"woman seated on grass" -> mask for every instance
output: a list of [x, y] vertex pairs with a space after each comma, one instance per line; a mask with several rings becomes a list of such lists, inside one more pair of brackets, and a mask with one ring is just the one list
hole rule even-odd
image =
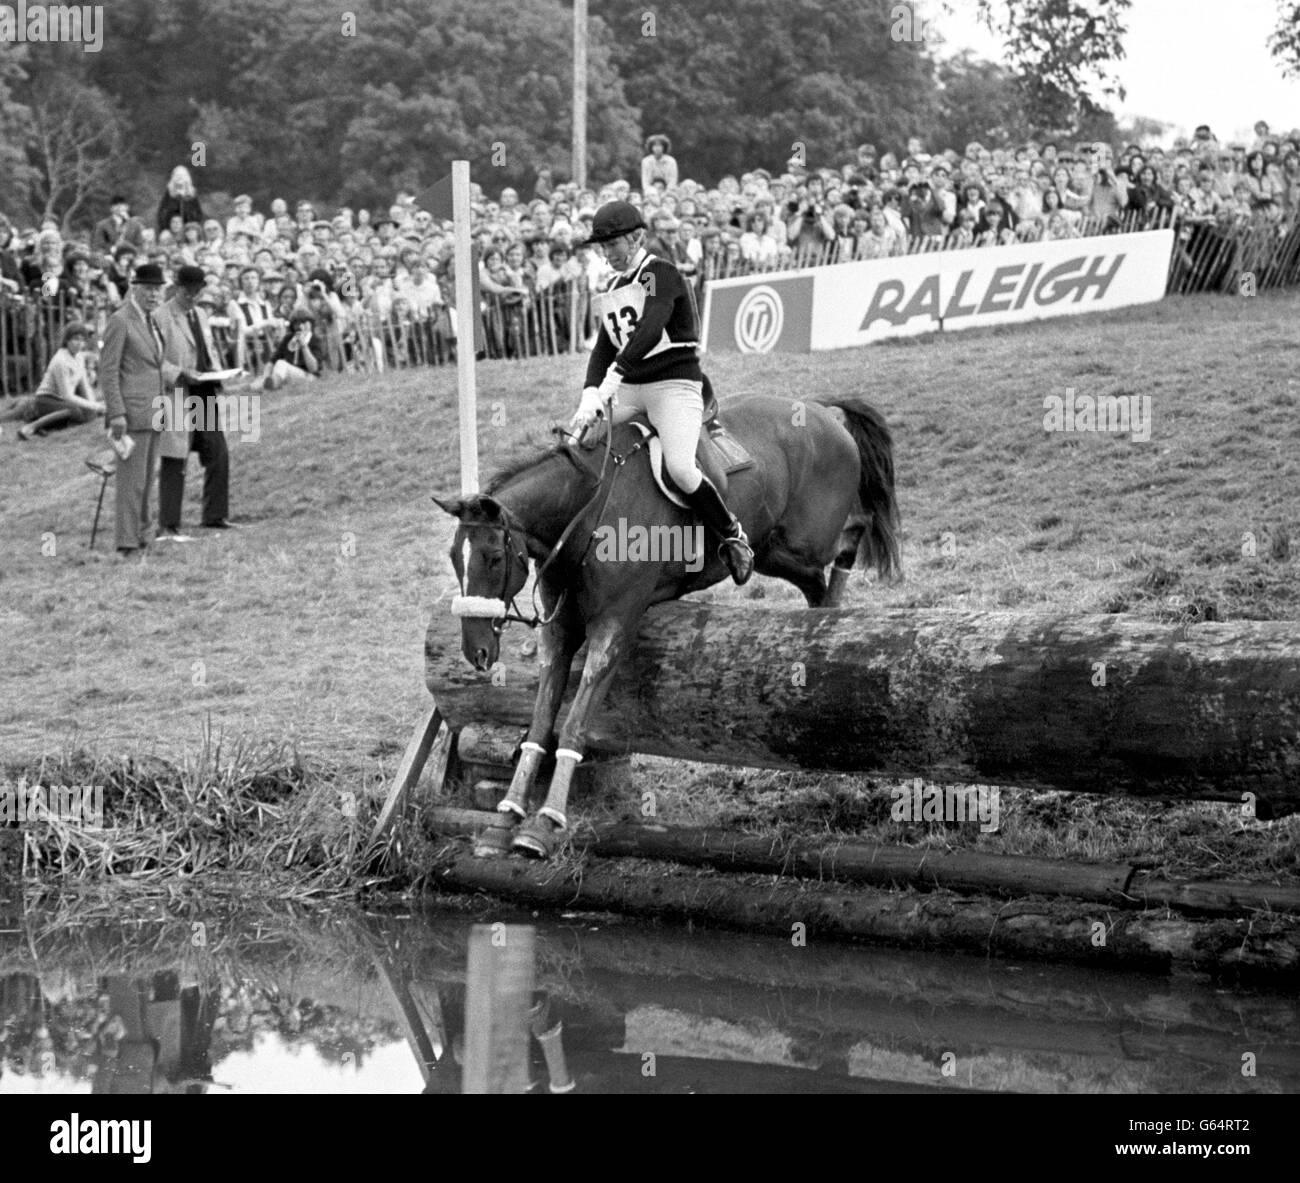
[[63, 330], [59, 348], [51, 359], [34, 397], [20, 400], [0, 417], [7, 419], [23, 419], [29, 421], [17, 432], [20, 438], [26, 440], [47, 431], [89, 422], [104, 414], [104, 404], [96, 397], [87, 374], [85, 349], [90, 337], [90, 329], [82, 323], [72, 322]]
[[326, 366], [326, 346], [323, 337], [315, 331], [314, 321], [310, 312], [300, 309], [293, 312], [290, 318], [288, 330], [276, 349], [271, 368], [264, 381], [263, 389], [273, 390], [291, 383], [302, 383], [321, 376]]

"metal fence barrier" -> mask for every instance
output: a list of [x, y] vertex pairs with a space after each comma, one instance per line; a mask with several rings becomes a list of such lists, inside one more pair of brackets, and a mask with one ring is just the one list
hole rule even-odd
[[[1117, 233], [1172, 227], [1176, 233], [1167, 280], [1167, 294], [1229, 292], [1246, 294], [1300, 283], [1300, 221], [1234, 223], [1210, 219], [1178, 218], [1168, 209], [1149, 213], [1131, 211], [1106, 219], [1077, 219], [1065, 234], [1083, 239]], [[418, 316], [404, 304], [385, 315], [359, 306], [342, 306], [333, 323], [316, 327], [326, 341], [328, 366], [333, 370], [368, 373], [454, 362], [457, 338], [451, 308], [439, 305]], [[488, 359], [516, 359], [581, 351], [595, 330], [587, 281], [581, 277], [537, 291], [483, 294], [483, 324]], [[62, 290], [53, 296], [0, 291], [0, 396], [32, 393], [56, 348], [64, 326], [76, 319], [89, 324], [98, 343], [112, 307], [102, 294]], [[731, 252], [705, 254], [694, 278], [699, 296], [708, 280], [832, 265], [854, 259], [958, 249], [972, 245], [951, 234], [891, 239], [888, 248], [845, 239], [795, 251], [783, 251], [767, 266], [759, 266]], [[210, 318], [222, 368], [241, 366], [258, 376], [268, 368], [278, 343], [279, 327], [241, 333], [227, 316]]]

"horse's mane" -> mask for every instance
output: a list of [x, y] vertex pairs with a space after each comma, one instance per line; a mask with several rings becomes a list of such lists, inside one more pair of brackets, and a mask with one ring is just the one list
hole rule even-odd
[[522, 473], [531, 469], [557, 456], [562, 456], [577, 468], [581, 467], [568, 445], [561, 443], [547, 446], [543, 446], [510, 461], [492, 475], [485, 489], [485, 493], [489, 495], [495, 494], [506, 484]]

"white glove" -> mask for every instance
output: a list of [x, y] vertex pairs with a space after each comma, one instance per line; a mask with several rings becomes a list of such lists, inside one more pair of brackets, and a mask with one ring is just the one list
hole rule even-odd
[[613, 404], [622, 382], [622, 376], [612, 364], [608, 369], [598, 389], [600, 398], [603, 403]]
[[589, 386], [584, 389], [581, 397], [579, 406], [572, 419], [570, 425], [571, 431], [575, 434], [580, 434], [583, 430], [604, 413], [604, 402], [597, 387]]

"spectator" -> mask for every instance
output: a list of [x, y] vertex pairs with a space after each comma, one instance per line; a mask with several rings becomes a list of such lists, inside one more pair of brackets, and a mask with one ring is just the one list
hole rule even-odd
[[860, 259], [869, 259], [890, 257], [904, 253], [906, 245], [906, 240], [903, 234], [891, 226], [884, 210], [878, 206], [871, 210], [868, 216], [868, 229], [866, 234], [860, 236], [856, 245], [856, 257]]
[[763, 209], [757, 209], [745, 220], [745, 230], [739, 241], [742, 259], [753, 269], [759, 271], [776, 269], [783, 253], [783, 244], [772, 235], [770, 215]]
[[1000, 201], [995, 200], [985, 207], [982, 220], [977, 229], [975, 245], [980, 247], [1008, 245], [1017, 241], [1016, 231], [1008, 224], [1008, 212]]
[[1114, 174], [1105, 165], [1097, 164], [1097, 171], [1088, 200], [1087, 212], [1088, 217], [1096, 220], [1102, 232], [1109, 232], [1119, 227], [1127, 202], [1127, 192], [1123, 190]]
[[16, 293], [24, 286], [22, 275], [18, 262], [12, 250], [15, 236], [12, 226], [7, 219], [0, 215], [0, 291]]
[[19, 439], [26, 440], [49, 431], [90, 422], [105, 414], [105, 407], [93, 390], [87, 374], [85, 349], [90, 339], [90, 328], [81, 322], [72, 322], [65, 327], [60, 337], [60, 346], [51, 359], [32, 400], [23, 400], [4, 417], [25, 418], [29, 421], [18, 432]]
[[129, 203], [125, 197], [118, 195], [111, 198], [110, 215], [96, 224], [92, 234], [92, 246], [97, 253], [107, 255], [126, 242], [138, 252], [143, 246], [144, 227], [140, 219], [130, 216]]
[[299, 384], [319, 378], [325, 370], [325, 343], [315, 332], [312, 315], [305, 309], [294, 310], [289, 320], [289, 327], [276, 349], [271, 370], [264, 380], [263, 388], [269, 391], [291, 384]]
[[185, 471], [190, 451], [198, 453], [204, 472], [204, 482], [201, 524], [208, 529], [229, 529], [229, 452], [219, 415], [220, 382], [199, 379], [214, 372], [219, 364], [206, 313], [198, 304], [206, 282], [204, 271], [189, 265], [179, 270], [171, 297], [154, 315], [154, 322], [161, 337], [164, 360], [178, 371], [176, 391], [184, 393], [185, 402], [196, 401], [202, 409], [201, 419], [195, 424], [175, 421], [175, 400], [164, 402], [164, 428], [159, 437], [160, 464], [159, 481], [159, 541], [189, 542], [190, 538], [181, 532]]
[[647, 138], [645, 145], [647, 154], [643, 159], [641, 165], [641, 190], [643, 194], [650, 191], [655, 181], [661, 181], [667, 189], [675, 189], [678, 184], [678, 164], [671, 155], [671, 143], [667, 136], [660, 134], [654, 134]]
[[151, 314], [160, 304], [165, 275], [157, 264], [147, 263], [137, 267], [127, 299], [108, 321], [104, 336], [100, 373], [110, 434], [119, 442], [130, 432], [134, 446], [128, 455], [118, 458], [115, 480], [116, 514], [116, 546], [119, 554], [128, 555], [148, 547], [154, 529], [150, 505], [150, 490], [156, 472], [160, 431], [154, 419], [159, 398], [179, 381], [180, 369], [165, 360]]
[[265, 220], [261, 215], [253, 212], [251, 196], [242, 193], [234, 199], [234, 213], [227, 221], [225, 230], [227, 239], [233, 239], [242, 234], [247, 236], [253, 242], [261, 239], [265, 225]]
[[645, 241], [645, 248], [649, 253], [674, 263], [682, 274], [693, 278], [696, 274], [696, 265], [690, 258], [680, 236], [680, 221], [670, 213], [662, 213], [653, 218], [654, 235]]
[[156, 222], [159, 235], [165, 230], [177, 232], [172, 220], [178, 216], [180, 227], [192, 222], [202, 226], [204, 215], [190, 174], [186, 166], [177, 166], [172, 172], [158, 208]]
[[228, 302], [227, 309], [235, 351], [233, 365], [251, 372], [259, 372], [269, 359], [274, 344], [287, 323], [287, 317], [282, 320], [276, 316], [269, 301], [263, 294], [261, 273], [258, 267], [250, 265], [241, 269], [238, 276], [239, 292]]
[[909, 186], [907, 214], [908, 226], [910, 236], [942, 241], [947, 229], [943, 221], [945, 210], [943, 202], [934, 195], [931, 185], [925, 181], [918, 181]]
[[1129, 193], [1128, 208], [1142, 215], [1142, 224], [1147, 227], [1157, 220], [1163, 211], [1172, 211], [1174, 203], [1172, 194], [1159, 183], [1154, 168], [1148, 164], [1139, 169], [1136, 183]]
[[958, 212], [955, 225], [946, 239], [945, 246], [949, 250], [970, 248], [976, 245], [976, 232], [977, 214], [975, 208], [971, 205], [965, 205]]

